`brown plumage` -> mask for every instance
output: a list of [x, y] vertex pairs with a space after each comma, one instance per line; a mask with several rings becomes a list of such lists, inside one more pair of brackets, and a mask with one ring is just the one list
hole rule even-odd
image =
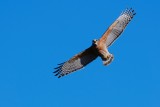
[[113, 58], [113, 55], [108, 52], [108, 48], [120, 35], [123, 32], [127, 25], [131, 20], [134, 16], [135, 15], [134, 10], [130, 9], [126, 9], [107, 30], [99, 40], [94, 39], [92, 42], [92, 44], [89, 48], [78, 54], [72, 57], [72, 58], [65, 62], [57, 65], [60, 65], [56, 68], [54, 69], [57, 71], [54, 71], [56, 77], [57, 76], [59, 78], [77, 70], [82, 68], [97, 58], [98, 56], [101, 57], [102, 60], [104, 65], [107, 65], [112, 62]]

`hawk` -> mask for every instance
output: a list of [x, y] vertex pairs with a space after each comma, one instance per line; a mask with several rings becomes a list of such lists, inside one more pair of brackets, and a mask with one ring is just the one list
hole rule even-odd
[[78, 70], [82, 68], [94, 60], [98, 57], [100, 57], [102, 60], [104, 65], [106, 66], [111, 63], [114, 57], [111, 53], [109, 53], [108, 49], [111, 45], [120, 35], [124, 30], [128, 24], [132, 19], [136, 13], [134, 11], [131, 7], [130, 9], [127, 9], [121, 13], [119, 17], [115, 20], [113, 24], [111, 24], [111, 25], [102, 36], [101, 38], [97, 40], [97, 39], [92, 40], [92, 45], [90, 47], [83, 51], [77, 54], [64, 63], [58, 64], [59, 66], [54, 69], [56, 70], [52, 73], [55, 73], [55, 76], [59, 76], [57, 77], [59, 78], [73, 72]]

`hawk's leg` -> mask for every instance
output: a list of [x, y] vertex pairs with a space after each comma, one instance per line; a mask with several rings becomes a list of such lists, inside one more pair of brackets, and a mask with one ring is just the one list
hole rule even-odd
[[102, 49], [104, 50], [99, 50], [99, 56], [100, 56], [102, 60], [104, 65], [106, 66], [112, 62], [114, 57], [113, 55], [109, 53], [107, 49]]
[[112, 62], [114, 57], [112, 54], [107, 54], [106, 57], [102, 58], [104, 66], [105, 65], [106, 66]]

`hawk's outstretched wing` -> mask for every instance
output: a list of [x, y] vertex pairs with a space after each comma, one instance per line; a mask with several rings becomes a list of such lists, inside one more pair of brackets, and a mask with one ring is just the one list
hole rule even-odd
[[82, 52], [76, 55], [67, 61], [63, 63], [59, 64], [59, 67], [55, 68], [57, 70], [53, 73], [57, 73], [54, 75], [59, 77], [57, 78], [59, 78], [72, 72], [82, 68], [91, 62], [99, 56], [96, 54], [95, 55], [94, 48], [91, 47], [93, 46], [90, 47]]
[[128, 23], [129, 23], [136, 13], [135, 14], [133, 9], [132, 11], [132, 7], [131, 9], [127, 9], [123, 12], [121, 14], [112, 25], [111, 25], [100, 39], [101, 42], [106, 43], [106, 46], [109, 47], [120, 35], [124, 30], [126, 27]]

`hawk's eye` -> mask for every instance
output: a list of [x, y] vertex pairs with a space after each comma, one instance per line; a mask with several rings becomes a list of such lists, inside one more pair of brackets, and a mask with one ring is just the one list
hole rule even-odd
[[94, 43], [96, 43], [98, 41], [95, 39], [91, 41]]

